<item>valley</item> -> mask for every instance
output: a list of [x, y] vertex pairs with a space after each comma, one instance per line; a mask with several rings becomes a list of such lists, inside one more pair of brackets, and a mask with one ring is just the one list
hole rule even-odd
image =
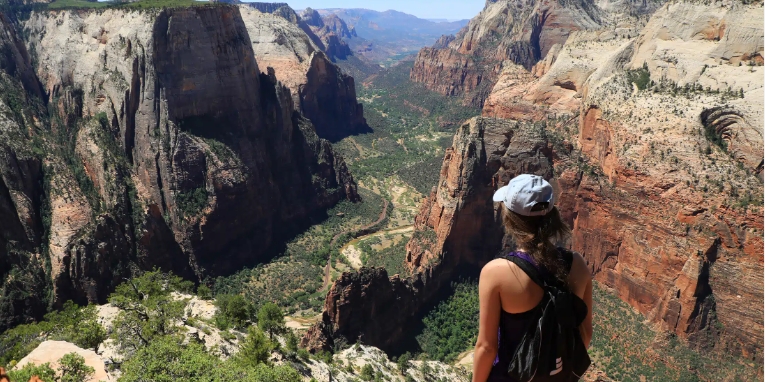
[[763, 1], [528, 1], [490, 0], [480, 14], [468, 21], [435, 23], [402, 13], [314, 7], [295, 11], [285, 3], [195, 2], [183, 0], [144, 0], [122, 3], [60, 0], [49, 2], [0, 1], [0, 339], [0, 382], [5, 367], [14, 382], [53, 375], [63, 359], [52, 348], [70, 349], [86, 358], [68, 365], [111, 380], [156, 379], [278, 381], [469, 381], [478, 323], [477, 277], [484, 263], [515, 245], [502, 229], [492, 192], [518, 173], [536, 173], [552, 181], [563, 218], [574, 232], [564, 245], [582, 254], [595, 280], [592, 365], [584, 381], [762, 381], [763, 148]]

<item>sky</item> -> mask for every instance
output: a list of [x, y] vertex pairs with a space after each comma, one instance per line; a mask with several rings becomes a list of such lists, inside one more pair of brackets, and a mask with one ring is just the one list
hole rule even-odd
[[379, 11], [385, 11], [391, 9], [414, 15], [421, 18], [432, 19], [448, 19], [453, 20], [466, 19], [470, 19], [479, 13], [483, 8], [485, 4], [485, 0], [272, 0], [286, 2], [294, 9], [303, 9], [310, 7], [315, 9], [334, 8], [364, 8]]

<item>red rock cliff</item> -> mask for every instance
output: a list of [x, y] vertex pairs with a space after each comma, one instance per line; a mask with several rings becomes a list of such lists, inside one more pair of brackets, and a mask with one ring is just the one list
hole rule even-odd
[[[445, 95], [464, 97], [466, 103], [480, 107], [496, 82], [505, 60], [518, 64], [528, 69], [545, 56], [555, 44], [563, 44], [572, 31], [597, 28], [600, 22], [599, 9], [590, 1], [572, 3], [546, 0], [520, 2], [500, 0], [487, 2], [483, 11], [477, 16], [445, 47], [423, 48], [418, 54], [410, 75], [411, 81], [420, 82], [430, 89]], [[443, 45], [445, 41], [440, 41], [437, 45]]]

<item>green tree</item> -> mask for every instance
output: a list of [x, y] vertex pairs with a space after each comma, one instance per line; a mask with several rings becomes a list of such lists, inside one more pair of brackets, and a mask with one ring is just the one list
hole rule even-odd
[[409, 362], [411, 359], [411, 355], [408, 351], [399, 357], [397, 361], [397, 364], [399, 371], [402, 375], [406, 375], [406, 373], [409, 367]]
[[372, 381], [374, 378], [374, 370], [370, 364], [365, 364], [362, 368], [360, 375], [360, 378], [365, 381]]
[[252, 317], [254, 308], [242, 295], [237, 295], [223, 294], [217, 296], [215, 303], [217, 310], [214, 318], [216, 326], [221, 330], [225, 330], [231, 327], [239, 328], [243, 328]]
[[49, 339], [60, 340], [72, 342], [81, 347], [87, 349], [95, 349], [102, 342], [106, 339], [106, 332], [102, 325], [98, 323], [97, 318], [96, 305], [89, 305], [82, 308], [76, 305], [71, 301], [67, 301], [64, 305], [61, 311], [48, 313], [44, 318], [53, 325], [52, 329], [49, 335]]
[[178, 324], [183, 317], [187, 300], [179, 300], [172, 297], [171, 291], [188, 291], [188, 283], [178, 277], [155, 270], [129, 280], [118, 286], [109, 299], [112, 304], [121, 310], [114, 322], [114, 330], [112, 337], [123, 351], [132, 352], [151, 344], [154, 338], [179, 333], [183, 328]]
[[298, 339], [294, 332], [292, 330], [288, 330], [287, 333], [286, 341], [286, 346], [288, 351], [293, 353], [297, 353], [298, 349]]
[[266, 364], [268, 363], [272, 347], [271, 343], [261, 330], [254, 326], [249, 329], [247, 336], [243, 342], [236, 357], [237, 360], [240, 364], [253, 367], [260, 364]]
[[122, 375], [120, 381], [128, 382], [151, 381], [155, 382], [188, 381], [201, 381], [203, 376], [212, 372], [219, 364], [220, 360], [206, 352], [204, 346], [193, 342], [183, 345], [181, 336], [165, 336], [153, 338], [149, 345], [141, 348], [121, 366]]
[[56, 376], [54, 371], [47, 362], [39, 366], [29, 363], [19, 370], [12, 370], [8, 371], [8, 375], [11, 381], [23, 381], [25, 382], [30, 380], [32, 376], [38, 376], [42, 380], [46, 382], [49, 381], [55, 381]]
[[432, 359], [443, 361], [453, 360], [457, 355], [473, 346], [476, 340], [478, 331], [478, 323], [476, 319], [479, 313], [478, 288], [476, 281], [453, 283], [454, 294], [431, 311], [423, 320], [424, 328], [422, 334], [418, 335], [416, 339], [423, 351]]
[[204, 284], [200, 284], [197, 289], [197, 295], [200, 299], [204, 300], [208, 300], [212, 298], [212, 292], [210, 288], [206, 285]]
[[53, 328], [53, 325], [46, 321], [38, 323], [24, 324], [8, 330], [0, 335], [0, 365], [6, 365], [12, 361], [19, 361], [36, 348]]
[[275, 303], [267, 302], [262, 306], [258, 312], [258, 325], [263, 331], [268, 333], [270, 338], [273, 339], [273, 335], [283, 333], [286, 328], [283, 313]]
[[42, 342], [47, 339], [59, 340], [71, 342], [83, 348], [96, 348], [106, 337], [105, 329], [97, 322], [96, 307], [92, 305], [82, 308], [67, 300], [61, 311], [55, 311], [47, 314], [44, 321], [29, 324], [21, 325], [0, 334], [0, 365], [8, 364], [12, 360], [18, 361], [28, 354]]
[[60, 363], [59, 370], [61, 377], [58, 381], [61, 382], [83, 382], [95, 372], [94, 368], [86, 365], [84, 357], [76, 353], [68, 353], [61, 358], [59, 362]]

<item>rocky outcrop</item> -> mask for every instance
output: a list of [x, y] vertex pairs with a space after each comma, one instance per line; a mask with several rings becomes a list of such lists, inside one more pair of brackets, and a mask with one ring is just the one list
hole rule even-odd
[[447, 150], [441, 170], [441, 186], [432, 192], [423, 204], [415, 221], [415, 234], [407, 246], [407, 262], [415, 271], [411, 277], [403, 279], [397, 276], [388, 278], [384, 270], [362, 268], [358, 274], [344, 273], [333, 285], [325, 301], [323, 320], [308, 332], [302, 342], [315, 350], [331, 347], [338, 338], [352, 342], [357, 340], [385, 350], [394, 348], [406, 337], [409, 320], [421, 313], [420, 309], [431, 302], [457, 273], [471, 267], [475, 269], [498, 254], [502, 247], [502, 229], [498, 223], [499, 215], [491, 201], [493, 185], [500, 181], [507, 182], [513, 175], [525, 172], [534, 172], [548, 177], [552, 175], [552, 153], [543, 138], [541, 130], [523, 123], [489, 118], [474, 118], [458, 129], [452, 147]]
[[[31, 139], [3, 139], [2, 176], [0, 206], [19, 219], [2, 219], [3, 248], [14, 248], [13, 254], [0, 252], [0, 262], [44, 272], [44, 262], [49, 264], [54, 306], [72, 298], [79, 303], [102, 302], [114, 286], [135, 269], [159, 267], [193, 279], [227, 273], [270, 255], [269, 247], [305, 225], [306, 220], [344, 198], [357, 200], [356, 186], [343, 161], [326, 141], [318, 137], [312, 123], [298, 112], [289, 89], [277, 81], [273, 68], [262, 74], [239, 6], [218, 5], [145, 13], [116, 9], [94, 12], [52, 11], [32, 14], [23, 26], [27, 32], [26, 46], [16, 39], [11, 56], [23, 63], [35, 62], [36, 75], [29, 85], [42, 84], [42, 101], [50, 105], [51, 114], [34, 117], [35, 108], [25, 108], [19, 118], [0, 121], [1, 132], [32, 135]], [[45, 282], [27, 287], [26, 302], [3, 300], [3, 328], [26, 317], [40, 316], [30, 303], [45, 301]], [[319, 66], [310, 80], [310, 91], [329, 97], [348, 94], [320, 88], [329, 82], [322, 74], [339, 75]], [[24, 86], [25, 71], [3, 65], [3, 87], [3, 92]], [[9, 278], [3, 273], [4, 288], [32, 282], [22, 277]], [[34, 52], [34, 61], [23, 53], [24, 49]]]
[[[479, 267], [499, 251], [513, 246], [502, 234], [496, 208], [491, 203], [491, 193], [517, 173], [532, 172], [550, 178], [559, 197], [558, 207], [574, 232], [567, 246], [583, 254], [595, 278], [663, 329], [677, 334], [695, 348], [738, 354], [761, 363], [763, 351], [762, 289], [763, 239], [761, 157], [763, 67], [757, 61], [764, 51], [761, 6], [730, 3], [711, 5], [675, 1], [664, 6], [640, 29], [619, 24], [597, 30], [573, 32], [565, 44], [551, 47], [548, 57], [528, 70], [521, 65], [506, 65], [484, 108], [484, 117], [458, 129], [452, 146], [445, 154], [439, 185], [422, 205], [407, 252], [407, 262], [416, 275], [433, 274], [416, 293], [421, 297], [432, 293], [459, 269]], [[342, 305], [341, 312], [325, 316], [325, 328], [342, 322], [334, 331], [339, 333], [365, 314], [349, 307], [373, 302], [337, 304], [341, 296], [325, 303], [327, 311]], [[719, 27], [741, 19], [740, 28]], [[536, 135], [522, 139], [520, 133]], [[416, 311], [424, 305], [411, 304]]]
[[488, 1], [483, 11], [477, 16], [453, 39], [447, 43], [447, 39], [440, 39], [433, 48], [423, 48], [418, 54], [410, 75], [412, 81], [423, 83], [428, 88], [445, 95], [463, 97], [466, 103], [480, 108], [507, 61], [529, 69], [538, 61], [545, 57], [555, 44], [563, 44], [571, 33], [578, 30], [594, 29], [599, 27], [601, 17], [598, 9], [592, 1], [570, 2], [546, 1], [545, 0], [522, 3], [504, 1]]
[[[295, 20], [263, 13], [248, 7], [241, 7], [241, 13], [261, 70], [271, 66], [274, 70], [277, 78], [290, 89], [295, 107], [313, 122], [320, 137], [332, 140], [340, 139], [348, 135], [360, 133], [368, 129], [361, 104], [357, 102], [354, 79], [345, 73], [331, 61], [334, 57], [346, 58], [350, 52], [335, 33], [329, 33], [321, 38], [311, 30], [317, 28], [310, 26], [295, 15]], [[324, 103], [323, 107], [315, 107], [319, 98]]]
[[94, 372], [83, 382], [110, 381], [116, 380], [106, 371], [104, 360], [92, 350], [83, 349], [71, 343], [63, 341], [44, 341], [30, 353], [17, 363], [15, 368], [20, 369], [28, 364], [37, 365], [48, 364], [56, 371], [59, 367], [59, 362], [62, 357], [67, 354], [74, 353], [84, 358], [84, 364], [89, 367], [93, 368]]
[[273, 13], [278, 12], [281, 8], [290, 6], [286, 3], [272, 2], [248, 2], [247, 5], [254, 8], [263, 13]]
[[349, 29], [346, 23], [335, 14], [331, 14], [327, 16], [323, 17], [315, 10], [307, 8], [301, 16], [301, 20], [307, 24], [316, 35], [320, 38], [323, 43], [325, 52], [333, 61], [337, 59], [344, 60], [353, 54], [350, 47], [343, 39], [356, 37], [355, 30]]

